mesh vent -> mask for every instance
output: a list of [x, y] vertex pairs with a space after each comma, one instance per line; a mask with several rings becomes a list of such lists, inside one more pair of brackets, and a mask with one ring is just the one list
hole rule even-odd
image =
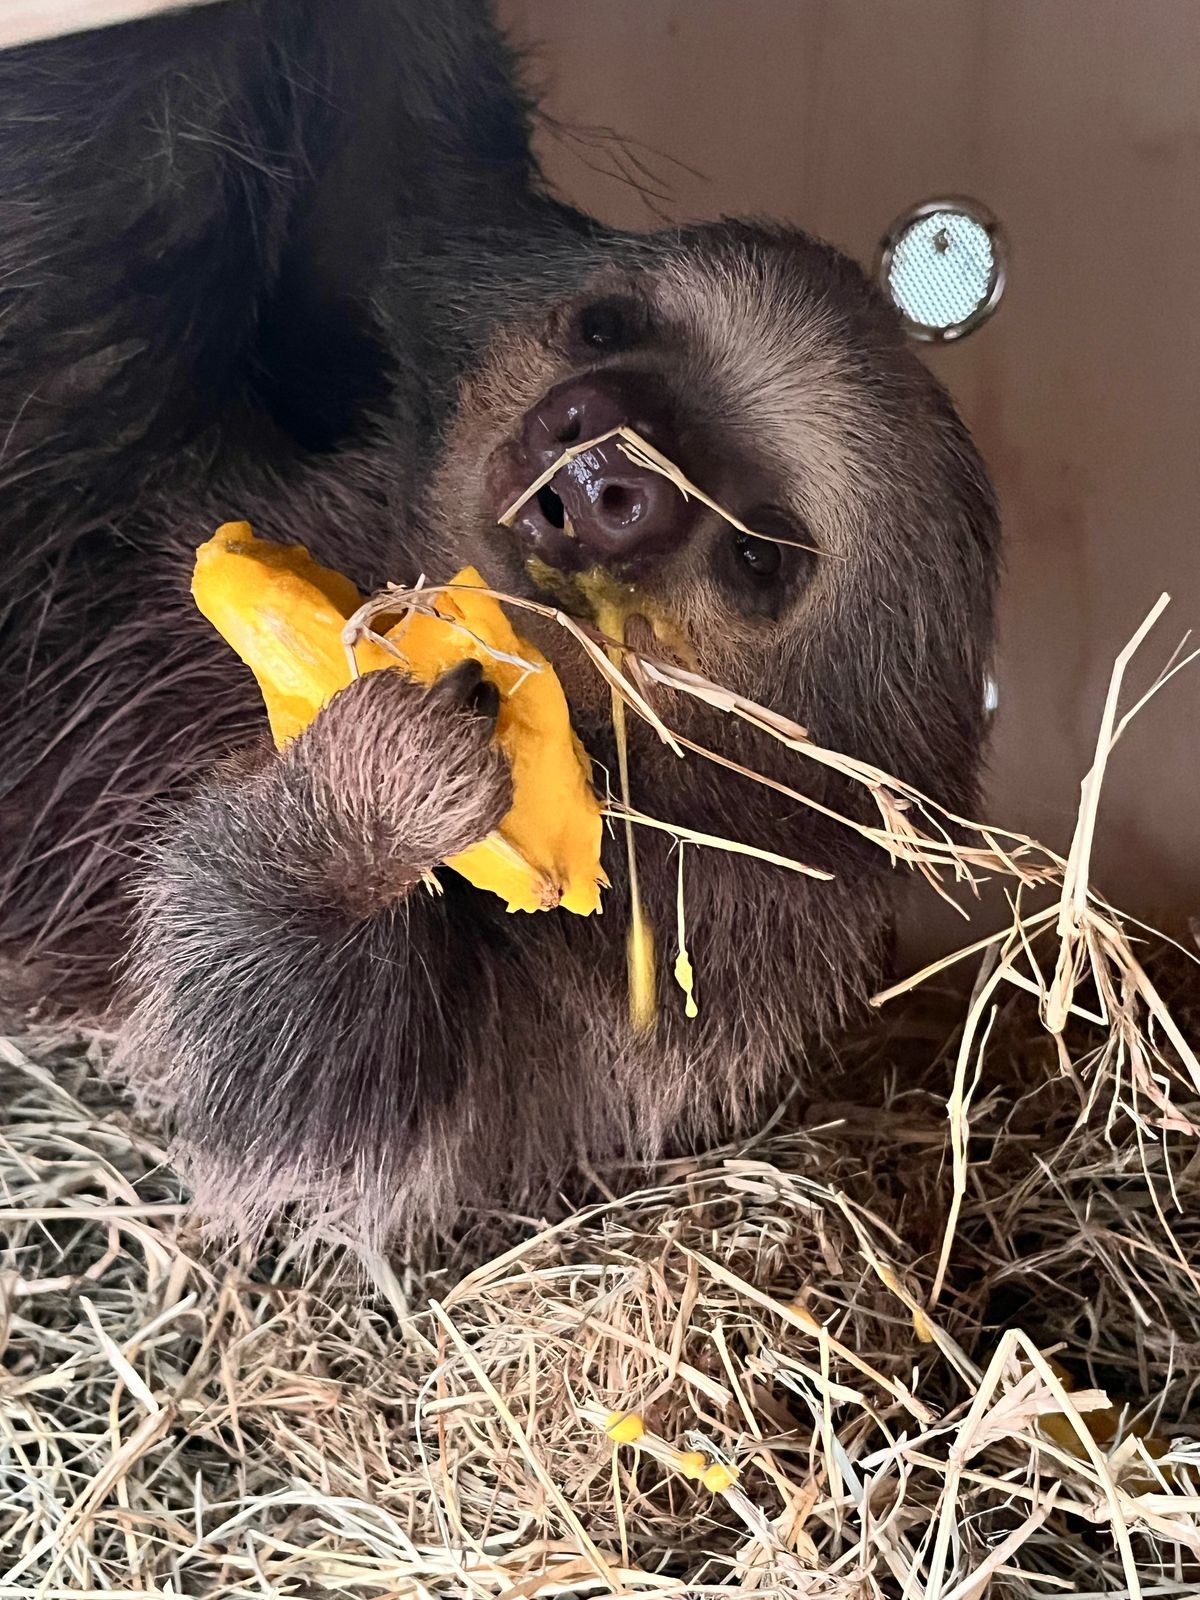
[[887, 291], [906, 319], [911, 333], [925, 339], [953, 339], [970, 331], [995, 309], [1003, 286], [1003, 265], [999, 254], [997, 229], [989, 215], [969, 202], [927, 203], [910, 211], [891, 230], [884, 245], [881, 275]]

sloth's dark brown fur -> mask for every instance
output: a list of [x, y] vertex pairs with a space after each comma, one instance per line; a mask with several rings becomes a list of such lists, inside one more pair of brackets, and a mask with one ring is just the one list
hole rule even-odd
[[[607, 841], [604, 916], [515, 916], [447, 871], [435, 897], [422, 874], [495, 824], [510, 789], [468, 674], [423, 694], [392, 673], [368, 679], [334, 703], [281, 757], [266, 749], [254, 682], [189, 603], [192, 551], [218, 521], [245, 516], [264, 537], [301, 541], [364, 587], [446, 577], [469, 561], [509, 593], [534, 593], [519, 542], [496, 526], [487, 463], [555, 383], [596, 368], [671, 397], [681, 467], [731, 508], [779, 507], [821, 554], [788, 553], [776, 582], [748, 582], [715, 516], [645, 574], [645, 586], [680, 621], [708, 675], [804, 721], [818, 738], [914, 780], [957, 808], [973, 802], [997, 540], [993, 501], [974, 449], [945, 396], [905, 346], [893, 315], [851, 262], [795, 230], [731, 222], [637, 237], [609, 233], [544, 196], [527, 145], [527, 112], [486, 14], [468, 0], [238, 0], [217, 8], [0, 56], [0, 488], [5, 508], [0, 596], [0, 853], [4, 943], [74, 982], [103, 975], [121, 950], [132, 873], [137, 907], [125, 995], [123, 1070], [175, 1110], [182, 1157], [206, 1211], [249, 1228], [289, 1201], [309, 1218], [335, 1213], [374, 1239], [411, 1236], [487, 1201], [538, 1202], [578, 1160], [650, 1152], [742, 1120], [860, 1007], [879, 971], [894, 886], [885, 861], [847, 831], [711, 765], [675, 758], [637, 723], [630, 739], [635, 802], [649, 813], [830, 867], [829, 884], [689, 847], [684, 882], [701, 1014], [689, 1022], [669, 978], [677, 859], [659, 834], [639, 839], [645, 899], [661, 940], [659, 1029], [648, 1039], [628, 1027], [624, 963], [628, 892], [620, 840]], [[846, 810], [864, 803], [838, 782], [689, 701], [666, 707], [686, 733]], [[611, 771], [614, 753], [604, 694], [561, 633], [519, 620], [557, 664], [588, 750]], [[586, 341], [588, 307], [617, 305], [626, 333], [600, 353]]]

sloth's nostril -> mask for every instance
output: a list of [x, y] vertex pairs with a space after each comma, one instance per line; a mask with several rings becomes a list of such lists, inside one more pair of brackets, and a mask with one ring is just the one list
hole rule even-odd
[[549, 485], [545, 485], [538, 492], [536, 498], [539, 508], [551, 527], [560, 530], [564, 528], [566, 519], [564, 506], [560, 497]]
[[603, 491], [600, 498], [600, 505], [604, 513], [613, 519], [627, 522], [635, 520], [639, 514], [639, 505], [637, 499], [625, 485], [609, 484]]
[[[664, 382], [653, 373], [612, 371], [582, 374], [554, 386], [524, 416], [519, 434], [508, 443], [506, 461], [526, 472], [526, 484], [540, 473], [553, 473], [553, 488], [547, 481], [511, 524], [516, 535], [530, 544], [542, 560], [572, 570], [582, 570], [587, 564], [627, 563], [665, 557], [685, 546], [698, 521], [698, 510], [671, 483], [631, 457], [612, 436], [630, 418], [638, 419], [638, 430], [674, 460], [678, 455], [673, 425], [677, 405]], [[571, 454], [567, 465], [558, 461], [564, 449]]]

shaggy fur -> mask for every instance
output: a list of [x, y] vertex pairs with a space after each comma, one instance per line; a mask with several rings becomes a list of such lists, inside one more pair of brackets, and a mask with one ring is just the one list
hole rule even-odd
[[[881, 964], [893, 887], [885, 862], [847, 831], [730, 774], [670, 755], [641, 724], [630, 730], [635, 803], [666, 819], [785, 851], [836, 873], [828, 884], [688, 848], [684, 881], [702, 1016], [687, 1022], [669, 976], [677, 859], [661, 835], [639, 839], [644, 892], [660, 939], [660, 1027], [649, 1039], [627, 1025], [623, 945], [629, 900], [620, 841], [607, 842], [604, 916], [507, 916], [500, 902], [432, 866], [493, 826], [510, 792], [469, 673], [424, 696], [393, 673], [371, 678], [337, 701], [281, 757], [265, 749], [255, 684], [189, 602], [192, 552], [218, 522], [244, 516], [263, 537], [300, 541], [367, 589], [477, 564], [497, 588], [534, 594], [522, 548], [495, 523], [494, 464], [549, 387], [598, 366], [670, 396], [680, 466], [741, 515], [781, 518], [822, 554], [787, 553], [776, 580], [749, 576], [723, 523], [705, 514], [683, 548], [657, 562], [646, 587], [680, 622], [707, 673], [805, 722], [819, 738], [915, 780], [954, 807], [970, 805], [978, 763], [996, 550], [993, 499], [967, 434], [870, 284], [839, 254], [792, 230], [732, 222], [637, 237], [610, 234], [544, 196], [527, 146], [528, 112], [486, 13], [472, 0], [232, 0], [231, 4], [0, 56], [0, 484], [5, 506], [0, 604], [0, 858], [3, 942], [79, 985], [111, 971], [134, 875], [140, 883], [124, 1014], [123, 1070], [172, 1108], [201, 1207], [251, 1229], [286, 1202], [382, 1241], [446, 1224], [472, 1203], [538, 1201], [579, 1159], [652, 1152], [740, 1120], [861, 1006]], [[663, 707], [691, 736], [848, 810], [863, 799], [691, 702]], [[520, 620], [561, 672], [582, 738], [602, 769], [614, 763], [605, 695], [557, 631]], [[597, 302], [617, 334], [598, 352], [587, 332]]]

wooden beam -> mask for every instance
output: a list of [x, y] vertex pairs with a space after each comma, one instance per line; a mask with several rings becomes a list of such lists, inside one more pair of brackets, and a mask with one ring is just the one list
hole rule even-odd
[[210, 4], [213, 0], [0, 0], [0, 49], [111, 25], [199, 4]]

